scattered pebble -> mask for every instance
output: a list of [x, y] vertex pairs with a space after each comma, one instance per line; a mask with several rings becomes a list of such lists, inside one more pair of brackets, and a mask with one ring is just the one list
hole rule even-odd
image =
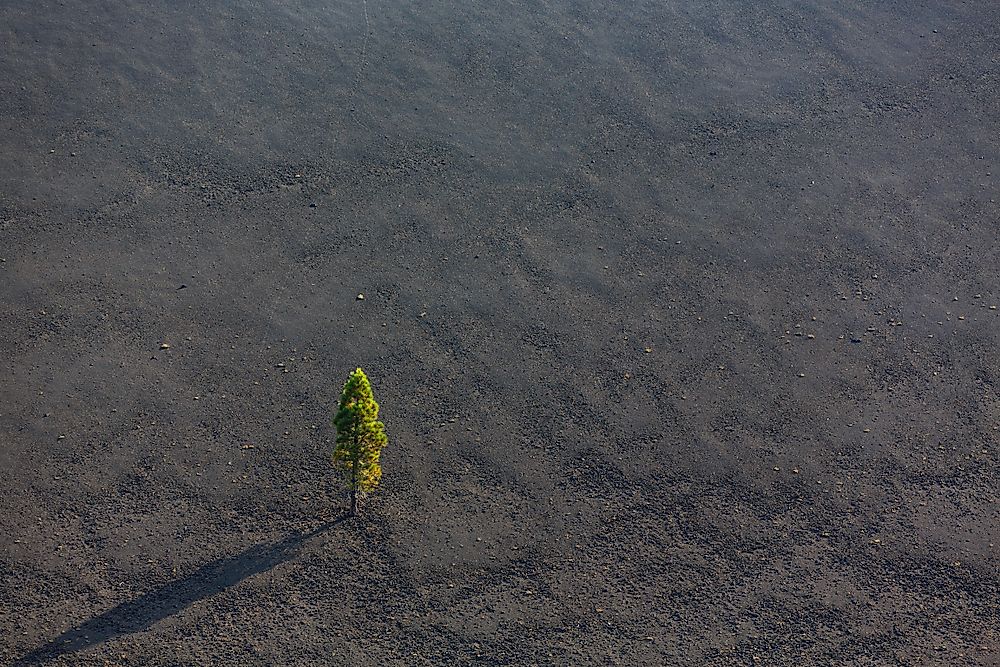
[[364, 300], [365, 298], [364, 294], [363, 293], [359, 293], [356, 298], [356, 300]]

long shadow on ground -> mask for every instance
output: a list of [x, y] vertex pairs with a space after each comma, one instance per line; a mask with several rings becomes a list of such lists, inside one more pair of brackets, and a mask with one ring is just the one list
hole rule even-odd
[[62, 634], [50, 642], [34, 650], [14, 663], [15, 667], [26, 667], [99, 644], [118, 636], [138, 632], [169, 616], [177, 613], [196, 602], [221, 592], [256, 574], [264, 572], [294, 557], [305, 541], [326, 531], [345, 520], [345, 515], [310, 531], [292, 534], [278, 542], [254, 546], [236, 555], [212, 561], [185, 578], [179, 579], [117, 606]]

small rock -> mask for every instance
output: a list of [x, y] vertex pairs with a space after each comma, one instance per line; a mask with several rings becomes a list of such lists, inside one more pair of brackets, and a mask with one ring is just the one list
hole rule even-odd
[[160, 348], [161, 350], [165, 350], [170, 349], [171, 346], [168, 343], [164, 342], [165, 343], [161, 343]]
[[359, 293], [356, 298], [356, 300], [364, 300], [365, 297], [363, 293]]

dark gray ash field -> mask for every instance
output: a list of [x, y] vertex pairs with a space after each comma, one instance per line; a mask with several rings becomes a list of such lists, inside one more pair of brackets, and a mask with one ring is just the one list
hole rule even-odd
[[[1000, 402], [1000, 205], [1000, 6], [993, 0], [946, 2], [834, 0], [485, 1], [4, 1], [0, 8], [0, 664], [24, 665], [1000, 665]], [[360, 519], [341, 520], [346, 501], [330, 464], [333, 412], [343, 380], [357, 365], [369, 372], [389, 435], [382, 489], [365, 501]]]

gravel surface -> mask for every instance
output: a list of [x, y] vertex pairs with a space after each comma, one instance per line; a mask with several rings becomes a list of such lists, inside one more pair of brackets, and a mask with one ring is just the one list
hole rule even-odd
[[[1000, 403], [1000, 245], [997, 240], [1000, 157], [1000, 8], [994, 0], [951, 2], [832, 0], [517, 1], [6, 1], [0, 4], [0, 634], [0, 665], [945, 665], [1000, 665]], [[346, 375], [358, 365], [369, 373], [389, 434], [382, 487], [356, 520], [343, 520], [345, 497], [329, 465], [332, 413]]]

